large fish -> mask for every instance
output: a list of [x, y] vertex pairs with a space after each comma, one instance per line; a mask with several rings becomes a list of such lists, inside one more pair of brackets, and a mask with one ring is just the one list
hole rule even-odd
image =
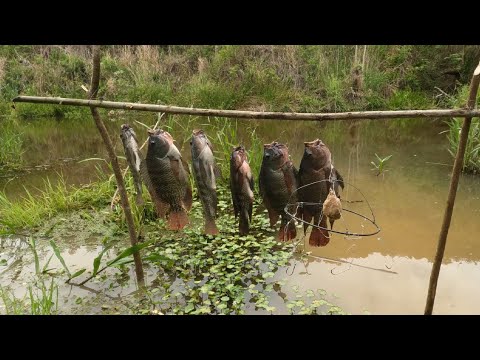
[[168, 212], [168, 228], [171, 230], [181, 230], [188, 222], [187, 212], [191, 209], [192, 203], [192, 191], [189, 179], [189, 168], [182, 158], [180, 152], [174, 144], [172, 136], [167, 132], [161, 129], [156, 131], [149, 130], [149, 135], [147, 155], [142, 171], [150, 186], [154, 192], [154, 202], [159, 216], [163, 216]]
[[277, 223], [279, 216], [281, 216], [281, 225], [278, 238], [282, 241], [287, 241], [296, 237], [296, 230], [295, 223], [290, 215], [285, 212], [285, 207], [289, 202], [295, 205], [296, 197], [291, 195], [297, 190], [297, 179], [298, 173], [292, 162], [290, 161], [287, 146], [276, 142], [264, 145], [264, 153], [259, 176], [259, 186], [260, 194], [268, 211], [271, 228]]
[[200, 200], [202, 204], [205, 221], [205, 233], [213, 235], [219, 234], [215, 221], [217, 214], [217, 205], [216, 178], [220, 176], [220, 172], [215, 163], [212, 146], [203, 130], [193, 130], [191, 141], [191, 151], [192, 157], [193, 173]]
[[254, 180], [247, 159], [245, 148], [242, 146], [238, 146], [232, 151], [230, 162], [230, 186], [235, 215], [236, 218], [239, 217], [239, 231], [241, 236], [248, 234], [252, 215], [254, 195]]
[[[314, 203], [317, 205], [303, 205], [301, 210], [304, 222], [304, 232], [305, 234], [313, 217], [314, 224], [323, 228], [323, 230], [313, 226], [309, 239], [310, 246], [324, 246], [328, 244], [329, 240], [329, 234], [327, 230], [327, 217], [322, 215], [322, 207], [323, 203], [326, 199], [330, 189], [333, 185], [335, 191], [338, 191], [333, 184], [337, 184], [333, 179], [342, 179], [337, 170], [332, 166], [331, 153], [327, 146], [321, 140], [317, 139], [311, 142], [305, 142], [305, 147], [299, 170], [299, 183], [298, 198], [299, 202]], [[338, 183], [343, 189], [343, 181]]]
[[121, 126], [121, 132], [120, 137], [122, 141], [128, 164], [133, 178], [136, 195], [136, 199], [137, 205], [143, 205], [142, 190], [142, 183], [140, 173], [140, 166], [142, 161], [142, 157], [140, 153], [137, 140], [136, 135], [132, 127], [126, 123]]

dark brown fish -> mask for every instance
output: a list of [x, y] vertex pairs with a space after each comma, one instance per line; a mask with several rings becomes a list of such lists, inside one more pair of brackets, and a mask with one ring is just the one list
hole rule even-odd
[[192, 135], [191, 146], [193, 173], [198, 192], [199, 197], [202, 204], [205, 221], [205, 233], [212, 235], [218, 234], [218, 230], [215, 221], [217, 214], [217, 205], [216, 178], [220, 176], [220, 172], [215, 163], [212, 146], [203, 130], [194, 130]]
[[230, 186], [235, 215], [236, 218], [239, 217], [239, 231], [241, 236], [248, 234], [252, 215], [254, 195], [254, 180], [247, 159], [245, 148], [242, 146], [238, 146], [233, 150], [230, 161]]
[[131, 126], [127, 124], [123, 124], [121, 127], [121, 132], [120, 136], [124, 149], [129, 167], [131, 173], [133, 178], [136, 195], [136, 199], [137, 205], [143, 205], [142, 190], [142, 183], [140, 173], [140, 167], [142, 160], [135, 132]]
[[161, 129], [156, 131], [149, 131], [149, 136], [148, 149], [145, 164], [142, 168], [142, 172], [146, 173], [144, 177], [148, 180], [155, 193], [154, 200], [159, 216], [164, 216], [168, 211], [168, 226], [170, 230], [181, 230], [188, 222], [187, 212], [191, 209], [192, 203], [192, 191], [189, 179], [189, 168], [182, 158], [180, 152], [174, 144], [172, 136], [167, 132]]
[[285, 208], [289, 201], [293, 204], [296, 202], [296, 197], [291, 195], [297, 190], [297, 179], [298, 173], [292, 162], [290, 161], [287, 146], [276, 142], [264, 145], [264, 153], [259, 176], [259, 186], [260, 194], [268, 211], [270, 220], [270, 226], [273, 227], [277, 222], [280, 215], [281, 217], [281, 225], [278, 238], [282, 241], [287, 241], [296, 237], [296, 230], [295, 223], [290, 215], [285, 212]]
[[[313, 226], [309, 239], [310, 246], [324, 246], [328, 244], [329, 240], [329, 234], [327, 230], [326, 216], [322, 216], [322, 207], [323, 203], [326, 199], [332, 184], [329, 180], [333, 180], [333, 176], [340, 179], [341, 177], [337, 170], [332, 166], [331, 153], [327, 146], [321, 140], [317, 139], [311, 142], [305, 142], [305, 150], [301, 162], [299, 172], [299, 182], [298, 199], [300, 202], [317, 203], [316, 205], [303, 205], [301, 212], [304, 222], [304, 232], [306, 232], [313, 217], [314, 224], [323, 228], [323, 230]], [[338, 183], [343, 189], [343, 182]], [[329, 177], [332, 172], [332, 178]], [[309, 184], [313, 185], [305, 186]]]

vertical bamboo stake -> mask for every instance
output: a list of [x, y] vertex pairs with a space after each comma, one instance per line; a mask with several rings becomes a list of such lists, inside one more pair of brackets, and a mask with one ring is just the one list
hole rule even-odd
[[[452, 215], [460, 175], [463, 165], [465, 151], [472, 117], [465, 117], [461, 131], [459, 144], [454, 164], [447, 202], [438, 242], [436, 255], [434, 261], [431, 273], [424, 315], [431, 315], [433, 311], [433, 307], [436, 293], [437, 284], [446, 244], [447, 237]], [[476, 104], [476, 98], [480, 81], [480, 62], [475, 70], [471, 81], [470, 90], [467, 106], [468, 109], [473, 109]]]
[[[106, 128], [102, 120], [96, 107], [90, 106], [91, 112], [96, 125], [100, 133], [106, 147], [114, 173], [116, 179], [118, 190], [120, 194], [122, 207], [124, 211], [129, 233], [131, 245], [133, 246], [137, 244], [137, 240], [133, 218], [123, 178], [116, 154]], [[100, 50], [98, 44], [93, 47], [93, 68], [92, 77], [89, 95], [89, 99], [96, 99], [99, 85], [100, 75]], [[140, 287], [144, 287], [144, 276], [142, 263], [140, 255], [138, 251], [133, 254], [137, 281]]]

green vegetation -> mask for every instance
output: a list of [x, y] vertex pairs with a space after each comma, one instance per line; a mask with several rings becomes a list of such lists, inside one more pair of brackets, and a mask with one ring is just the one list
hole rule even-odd
[[375, 155], [378, 161], [378, 164], [373, 161], [371, 163], [374, 167], [374, 168], [370, 170], [375, 170], [377, 171], [376, 176], [379, 176], [380, 174], [384, 174], [385, 171], [389, 171], [386, 169], [385, 170], [386, 164], [386, 162], [394, 155], [390, 155], [383, 158], [379, 157], [375, 152]]
[[[227, 46], [103, 46], [101, 90], [100, 95], [107, 99], [217, 108], [260, 109], [282, 111], [342, 111], [358, 109], [382, 109], [417, 108], [448, 105], [448, 98], [436, 96], [440, 90], [452, 96], [460, 86], [467, 84], [480, 53], [480, 46], [390, 46], [382, 45], [356, 46], [352, 45], [332, 46]], [[91, 49], [87, 46], [1, 46], [0, 51], [0, 71], [1, 99], [5, 104], [18, 94], [46, 96], [86, 97], [82, 85], [88, 86], [91, 67]], [[18, 104], [15, 113], [23, 117], [43, 116], [70, 117], [88, 113], [87, 109], [26, 104]], [[360, 77], [355, 74], [355, 69], [360, 69]]]
[[[105, 238], [103, 249], [94, 260], [91, 269], [79, 269], [73, 273], [55, 242], [68, 235], [59, 223], [72, 223], [84, 222], [83, 226], [89, 234], [99, 231], [88, 224], [99, 221], [98, 210], [87, 210], [93, 202], [92, 189], [110, 188], [111, 184], [107, 179], [88, 187], [72, 190], [73, 196], [65, 196], [63, 212], [54, 217], [54, 212], [43, 212], [44, 225], [34, 230], [29, 244], [34, 256], [36, 278], [30, 283], [28, 292], [23, 299], [17, 299], [9, 289], [0, 289], [6, 313], [27, 313], [44, 314], [57, 312], [58, 299], [58, 282], [70, 281], [80, 283], [86, 279], [85, 274], [103, 283], [108, 278], [101, 275], [104, 270], [115, 267], [117, 272], [109, 272], [110, 279], [117, 274], [121, 279], [127, 274], [133, 251], [142, 248], [144, 266], [157, 277], [141, 296], [129, 305], [130, 313], [150, 313], [154, 310], [167, 314], [244, 314], [248, 305], [253, 309], [270, 313], [325, 314], [329, 313], [342, 314], [342, 310], [325, 299], [326, 293], [322, 290], [313, 289], [302, 295], [294, 286], [292, 298], [284, 294], [289, 292], [284, 279], [278, 277], [281, 273], [275, 274], [278, 270], [287, 266], [297, 256], [294, 252], [296, 244], [280, 243], [275, 240], [276, 231], [270, 228], [266, 214], [255, 205], [251, 234], [243, 237], [238, 236], [237, 229], [238, 225], [230, 211], [230, 192], [223, 184], [218, 188], [220, 216], [217, 223], [221, 232], [220, 236], [204, 236], [201, 231], [203, 227], [202, 208], [199, 201], [194, 201], [190, 215], [191, 223], [184, 232], [168, 232], [164, 221], [155, 220], [150, 216], [153, 211], [152, 204], [147, 202], [146, 209], [134, 207], [135, 216], [141, 219], [143, 243], [134, 248], [120, 249], [107, 260], [103, 259], [114, 243]], [[45, 263], [41, 265], [34, 236], [49, 237], [53, 252]], [[122, 224], [117, 233], [126, 237], [126, 226], [122, 220], [123, 214], [119, 208], [107, 214], [107, 221], [112, 224]], [[59, 188], [49, 187], [39, 199], [39, 207], [46, 208], [57, 202], [46, 203], [45, 199], [57, 192], [63, 192], [62, 184]], [[68, 211], [84, 208], [82, 217], [69, 220]], [[52, 256], [56, 256], [63, 270], [48, 268]], [[7, 206], [3, 203], [0, 208], [4, 214], [5, 209], [15, 204], [19, 209], [23, 203], [14, 203]], [[99, 198], [96, 208], [100, 202], [105, 206], [104, 195], [97, 194]], [[26, 199], [23, 204], [32, 207], [32, 199]], [[46, 276], [52, 276], [51, 282], [44, 280]], [[131, 187], [131, 179], [127, 179], [127, 186]], [[79, 203], [79, 198], [91, 200]], [[19, 220], [18, 226], [26, 224]], [[271, 304], [273, 298], [277, 303]]]
[[[480, 171], [480, 122], [478, 118], [473, 118], [471, 124], [465, 154], [463, 170], [464, 172], [476, 174]], [[464, 119], [462, 118], [454, 118], [445, 122], [448, 126], [448, 128], [445, 132], [449, 141], [449, 146], [448, 151], [455, 159], [459, 144], [461, 131]], [[461, 106], [466, 104], [469, 94], [468, 87], [464, 87], [459, 93], [457, 97], [451, 99], [452, 106]], [[477, 94], [477, 105], [480, 100], [480, 94]]]
[[109, 204], [113, 195], [115, 187], [115, 183], [113, 176], [106, 180], [75, 188], [76, 187], [69, 188], [61, 177], [56, 185], [52, 185], [48, 179], [45, 182], [45, 189], [38, 195], [34, 196], [26, 189], [26, 197], [20, 202], [13, 202], [8, 199], [5, 193], [0, 192], [0, 233], [10, 233], [15, 230], [27, 227], [32, 228], [42, 223], [46, 220], [61, 212], [76, 210], [83, 208], [94, 207], [101, 208]]
[[[440, 107], [462, 106], [472, 72], [480, 55], [480, 46], [391, 45], [289, 46], [116, 46], [103, 46], [100, 96], [109, 100], [170, 104], [174, 105], [234, 109], [306, 112], [330, 111], [415, 109]], [[91, 49], [87, 46], [0, 46], [0, 115], [28, 118], [43, 116], [72, 119], [84, 119], [90, 116], [87, 108], [18, 103], [14, 110], [10, 100], [19, 94], [84, 98], [86, 94], [82, 86], [88, 87], [91, 70]], [[6, 146], [0, 152], [0, 166], [18, 165], [21, 159], [23, 139], [13, 121], [1, 120], [0, 125], [0, 142]], [[419, 124], [415, 121], [395, 122], [404, 131]]]

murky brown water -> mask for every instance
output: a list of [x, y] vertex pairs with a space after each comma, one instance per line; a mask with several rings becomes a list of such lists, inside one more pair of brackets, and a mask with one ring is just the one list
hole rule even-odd
[[[398, 132], [392, 130], [391, 121], [361, 125], [356, 132], [345, 122], [328, 123], [324, 127], [314, 123], [298, 122], [266, 121], [258, 123], [257, 131], [265, 143], [274, 140], [288, 143], [293, 162], [298, 166], [302, 155], [303, 143], [319, 137], [329, 146], [334, 157], [334, 163], [347, 182], [361, 189], [373, 209], [376, 221], [381, 230], [376, 236], [354, 238], [335, 234], [328, 246], [321, 248], [306, 248], [315, 256], [346, 261], [354, 264], [339, 263], [313, 257], [306, 267], [303, 263], [297, 263], [293, 276], [287, 276], [289, 284], [297, 284], [303, 289], [323, 289], [338, 296], [336, 303], [350, 313], [359, 314], [366, 310], [373, 314], [423, 314], [432, 260], [434, 255], [448, 190], [452, 160], [448, 153], [445, 135], [438, 135], [443, 128], [437, 125], [425, 126], [421, 130]], [[23, 185], [29, 189], [41, 187], [47, 175], [53, 182], [60, 172], [69, 184], [85, 183], [96, 179], [95, 166], [103, 163], [93, 161], [78, 163], [80, 159], [105, 156], [105, 151], [94, 126], [89, 118], [80, 129], [80, 122], [73, 125], [53, 120], [30, 122], [26, 130], [29, 139], [24, 156], [28, 165], [53, 165], [45, 170], [35, 170], [12, 177], [0, 178], [0, 185], [12, 199], [24, 195]], [[480, 259], [480, 177], [464, 175], [461, 179], [438, 286], [435, 307], [435, 314], [480, 314], [480, 267], [478, 263]], [[69, 262], [91, 264], [98, 250], [86, 244], [77, 244], [78, 248], [70, 255]], [[338, 231], [347, 228], [353, 232], [369, 231], [373, 228], [360, 217], [347, 216], [344, 223], [338, 222]], [[377, 162], [375, 152], [382, 157], [393, 154], [387, 165], [387, 172], [376, 177], [371, 161]], [[348, 203], [344, 206], [365, 215], [371, 216], [365, 203]], [[243, 128], [247, 122], [238, 120], [241, 140], [249, 145], [249, 132]], [[124, 119], [110, 121], [108, 126], [112, 133], [116, 133]], [[360, 195], [351, 188], [348, 193], [344, 191], [345, 199], [358, 200]], [[141, 142], [147, 137], [143, 127], [135, 125]], [[156, 123], [154, 115], [137, 119], [149, 124]], [[187, 139], [192, 128], [202, 124], [200, 119], [196, 125], [191, 124], [182, 141]], [[188, 142], [183, 148], [186, 159], [190, 159]], [[119, 155], [122, 149], [118, 136], [114, 136]], [[215, 146], [215, 136], [210, 129], [209, 133]], [[180, 134], [172, 131], [173, 136], [179, 140]]]

